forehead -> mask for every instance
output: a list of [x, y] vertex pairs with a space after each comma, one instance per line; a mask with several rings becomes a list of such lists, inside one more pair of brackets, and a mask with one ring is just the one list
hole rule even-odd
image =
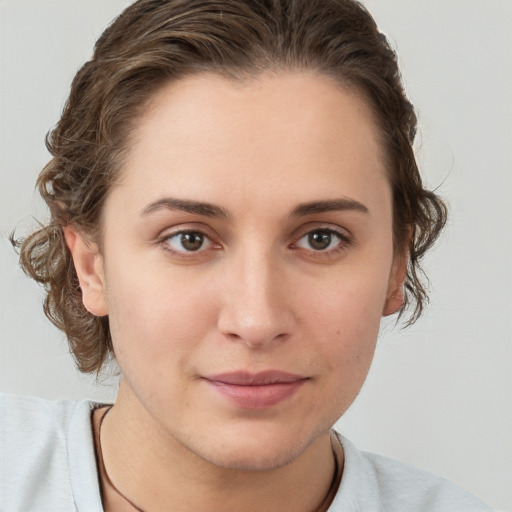
[[359, 195], [361, 200], [377, 185], [387, 182], [377, 126], [370, 108], [359, 95], [336, 84], [328, 78], [311, 72], [268, 73], [243, 81], [235, 81], [213, 73], [190, 76], [167, 84], [154, 95], [148, 103], [144, 113], [136, 122], [120, 183], [140, 192], [146, 190], [146, 201], [157, 200], [159, 195], [167, 194], [209, 201], [244, 195], [249, 205], [255, 190], [264, 186], [267, 190], [267, 199], [275, 199], [273, 191], [285, 192], [298, 203], [333, 195]]

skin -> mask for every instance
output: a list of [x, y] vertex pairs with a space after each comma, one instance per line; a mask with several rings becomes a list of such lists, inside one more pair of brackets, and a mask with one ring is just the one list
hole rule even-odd
[[[177, 511], [254, 510], [311, 511], [322, 501], [332, 478], [333, 466], [329, 430], [357, 396], [372, 362], [381, 316], [394, 313], [402, 304], [406, 257], [393, 253], [391, 192], [375, 121], [365, 101], [324, 77], [306, 72], [266, 73], [241, 84], [213, 74], [189, 77], [166, 85], [152, 99], [133, 134], [133, 142], [117, 184], [112, 188], [105, 204], [102, 253], [70, 226], [64, 230], [80, 281], [85, 307], [95, 315], [109, 315], [115, 353], [122, 375], [118, 397], [102, 428], [104, 462], [114, 485], [144, 510], [165, 510], [170, 502]], [[305, 381], [292, 396], [272, 406], [254, 410], [239, 407], [211, 388], [204, 376], [244, 369], [253, 372], [274, 369], [300, 375]], [[226, 216], [182, 211], [164, 198], [206, 203], [219, 207]], [[203, 245], [196, 251], [185, 251], [180, 229], [203, 233]], [[307, 211], [303, 204], [338, 201], [337, 208], [326, 211]], [[311, 233], [330, 243], [325, 250], [312, 245]]]

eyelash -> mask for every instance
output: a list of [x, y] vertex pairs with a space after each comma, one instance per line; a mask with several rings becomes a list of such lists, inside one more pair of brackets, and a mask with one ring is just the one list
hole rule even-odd
[[[181, 257], [185, 258], [189, 258], [202, 253], [206, 251], [203, 248], [205, 243], [209, 244], [214, 249], [219, 249], [221, 248], [220, 244], [214, 243], [209, 235], [202, 231], [197, 229], [188, 229], [184, 230], [180, 230], [173, 233], [169, 234], [162, 238], [161, 242], [164, 249], [165, 250]], [[201, 246], [196, 250], [191, 250], [187, 251], [184, 247], [182, 251], [172, 247], [169, 240], [181, 238], [181, 244], [183, 241], [183, 237], [187, 235], [199, 235], [203, 240]]]
[[[311, 256], [319, 258], [335, 256], [340, 252], [345, 250], [353, 243], [352, 238], [340, 230], [329, 227], [318, 227], [307, 231], [288, 246], [294, 249], [308, 252]], [[222, 248], [221, 245], [213, 241], [211, 236], [199, 229], [184, 229], [166, 235], [159, 241], [166, 251], [183, 258], [190, 258], [201, 254], [205, 252], [209, 249], [217, 250]], [[329, 244], [330, 245], [333, 237], [338, 240], [335, 246], [330, 248], [316, 250], [312, 248], [305, 248], [298, 245], [300, 241], [317, 233], [321, 233], [330, 237]], [[195, 250], [182, 250], [175, 248], [171, 245], [170, 240], [177, 239], [182, 246], [184, 235], [198, 235], [203, 238], [201, 245]], [[204, 248], [205, 244], [209, 246]]]
[[[352, 238], [344, 232], [330, 227], [320, 227], [322, 226], [309, 230], [300, 236], [297, 241], [292, 243], [291, 246], [308, 252], [310, 257], [319, 258], [329, 258], [337, 256], [340, 253], [346, 250], [353, 242]], [[318, 233], [327, 234], [331, 239], [329, 245], [332, 243], [332, 236], [338, 240], [335, 246], [331, 248], [321, 249], [317, 250], [313, 249], [302, 248], [298, 246], [299, 241]]]

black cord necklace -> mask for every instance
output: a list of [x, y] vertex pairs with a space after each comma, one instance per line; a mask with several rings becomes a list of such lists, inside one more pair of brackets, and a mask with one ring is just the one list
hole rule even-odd
[[[331, 445], [334, 462], [334, 471], [332, 480], [328, 491], [320, 506], [313, 512], [327, 512], [328, 509], [335, 495], [341, 479], [342, 468], [340, 463], [341, 457], [336, 453], [342, 450], [340, 440], [334, 432], [331, 432]], [[98, 442], [99, 462], [107, 484], [125, 501], [137, 512], [145, 512], [144, 510], [136, 505], [115, 486], [109, 476], [104, 463], [102, 446], [101, 441], [101, 434], [103, 422], [105, 418], [112, 408], [114, 406], [110, 405], [101, 418], [98, 427]], [[335, 443], [338, 448], [338, 451], [335, 447]]]
[[117, 488], [113, 483], [109, 476], [104, 463], [103, 455], [103, 451], [101, 441], [101, 434], [103, 422], [105, 418], [110, 411], [113, 406], [111, 405], [105, 412], [101, 417], [98, 429], [98, 440], [99, 456], [101, 468], [103, 473], [108, 484], [113, 490], [135, 510], [139, 512], [144, 512], [144, 510], [138, 507], [128, 498], [120, 491]]

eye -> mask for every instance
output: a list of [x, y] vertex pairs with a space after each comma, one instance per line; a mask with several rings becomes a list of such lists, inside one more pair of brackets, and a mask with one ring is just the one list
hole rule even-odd
[[165, 243], [175, 252], [196, 252], [207, 249], [212, 246], [212, 242], [204, 233], [197, 231], [181, 231], [170, 236], [165, 239]]
[[298, 247], [319, 252], [325, 252], [339, 247], [342, 242], [348, 242], [345, 236], [331, 229], [318, 229], [309, 232], [300, 238], [295, 245]]

